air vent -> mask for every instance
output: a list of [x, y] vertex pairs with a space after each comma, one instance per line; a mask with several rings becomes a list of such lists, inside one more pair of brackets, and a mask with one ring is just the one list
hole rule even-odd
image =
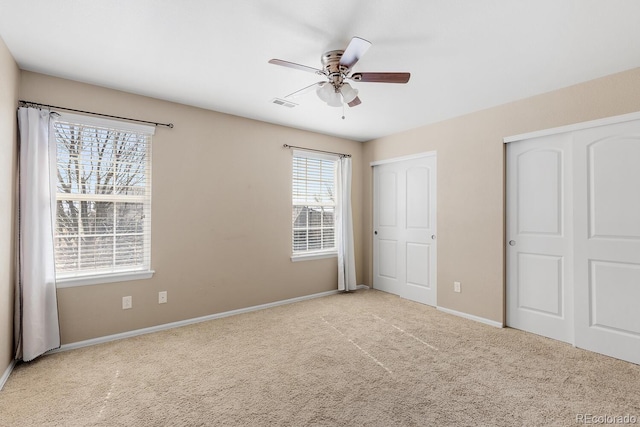
[[298, 105], [289, 101], [277, 98], [272, 99], [272, 103], [290, 108], [292, 108]]

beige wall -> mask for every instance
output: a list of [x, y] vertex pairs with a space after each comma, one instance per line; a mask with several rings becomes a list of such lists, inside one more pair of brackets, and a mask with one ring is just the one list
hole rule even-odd
[[17, 154], [17, 124], [16, 113], [20, 72], [17, 65], [0, 37], [0, 377], [11, 363], [13, 352], [13, 314], [14, 278], [14, 218]]
[[[438, 190], [438, 305], [443, 307], [500, 322], [504, 322], [504, 187], [505, 151], [503, 137], [605, 117], [640, 111], [640, 68], [628, 71], [497, 107], [365, 143], [363, 156], [364, 190], [363, 198], [364, 276], [364, 283], [372, 284], [372, 169], [369, 162], [434, 150], [438, 152]], [[462, 293], [453, 293], [453, 281], [461, 281]]]
[[[291, 152], [282, 147], [284, 143], [352, 154], [354, 167], [353, 193], [357, 266], [363, 266], [361, 245], [362, 143], [297, 130], [29, 72], [23, 71], [20, 88], [21, 99], [114, 115], [174, 123], [174, 129], [158, 127], [153, 140], [152, 267], [156, 272], [152, 279], [127, 282], [59, 289], [58, 293], [63, 344], [136, 329], [337, 289], [336, 258], [292, 263], [290, 259], [291, 231]], [[133, 309], [121, 310], [121, 297], [133, 295]], [[168, 304], [157, 304], [158, 291], [168, 290]], [[358, 279], [362, 279], [362, 269], [358, 268]]]

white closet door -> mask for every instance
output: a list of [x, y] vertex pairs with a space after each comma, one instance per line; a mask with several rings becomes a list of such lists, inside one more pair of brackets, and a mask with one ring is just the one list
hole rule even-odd
[[575, 132], [574, 136], [575, 194], [575, 313], [575, 342], [576, 346], [640, 364], [640, 121], [635, 121], [593, 128]]
[[374, 166], [374, 288], [393, 293], [412, 300], [433, 306], [437, 305], [436, 290], [436, 156], [432, 155], [413, 159], [382, 164]]
[[374, 288], [387, 292], [399, 295], [404, 281], [404, 273], [401, 269], [402, 262], [401, 221], [402, 213], [400, 209], [404, 203], [401, 199], [402, 193], [399, 189], [402, 177], [401, 171], [395, 163], [374, 166], [373, 174], [374, 184], [374, 234], [373, 238], [374, 266]]
[[507, 314], [506, 322], [508, 326], [571, 343], [573, 342], [572, 247], [572, 216], [570, 134], [556, 135], [510, 143], [507, 147]]

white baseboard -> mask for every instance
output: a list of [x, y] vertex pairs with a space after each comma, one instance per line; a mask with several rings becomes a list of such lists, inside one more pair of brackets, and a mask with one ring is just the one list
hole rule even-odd
[[229, 311], [165, 324], [155, 326], [111, 335], [91, 339], [63, 345], [59, 348], [46, 353], [51, 354], [75, 349], [104, 343], [170, 329], [222, 318], [244, 313], [261, 310], [278, 306], [331, 295], [339, 293], [338, 289], [315, 294], [269, 303]]
[[8, 367], [6, 369], [3, 374], [0, 378], [0, 390], [2, 390], [12, 371], [16, 364], [16, 360], [12, 360]]
[[477, 316], [465, 313], [438, 306], [437, 309], [446, 313], [472, 320], [489, 325], [494, 327], [501, 328], [505, 327], [503, 323], [484, 318]]

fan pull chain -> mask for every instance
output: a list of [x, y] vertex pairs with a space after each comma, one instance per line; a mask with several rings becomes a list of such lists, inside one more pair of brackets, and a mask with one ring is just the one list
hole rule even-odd
[[345, 110], [344, 101], [342, 104], [343, 111], [342, 118], [344, 121], [345, 117]]

